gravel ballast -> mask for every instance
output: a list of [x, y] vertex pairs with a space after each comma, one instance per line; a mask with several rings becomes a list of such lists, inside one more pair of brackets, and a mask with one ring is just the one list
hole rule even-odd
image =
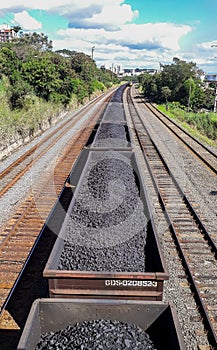
[[[217, 188], [216, 183], [216, 178], [212, 177], [208, 171], [202, 167], [183, 147], [178, 147], [170, 134], [166, 132], [164, 126], [160, 127], [158, 122], [147, 112], [142, 104], [138, 103], [149, 130], [155, 138], [156, 143], [160, 146], [165, 156], [176, 173], [180, 175], [180, 181], [191, 194], [194, 198], [200, 211], [206, 219], [206, 223], [210, 228], [210, 230], [216, 233], [216, 207], [217, 196], [211, 194]], [[155, 194], [150, 185], [149, 191], [149, 195], [152, 200], [153, 214], [163, 249], [163, 253], [169, 273], [170, 277], [169, 281], [164, 281], [164, 302], [173, 302], [176, 308], [184, 337], [187, 350], [198, 350], [198, 344], [204, 344], [204, 348], [208, 347], [209, 342], [202, 338], [201, 332], [203, 328], [201, 323], [195, 321], [199, 318], [199, 316], [194, 299], [185, 279], [185, 274], [175, 250], [171, 247], [172, 243], [168, 243], [167, 226], [164, 219], [159, 217], [158, 199]], [[7, 193], [0, 201], [0, 206], [2, 215], [0, 221], [6, 220], [10, 217], [12, 210], [27, 192], [33, 183], [37, 186], [37, 179], [44, 175], [44, 171], [56, 156], [63, 148], [67, 142], [75, 133], [77, 129], [82, 127], [82, 123], [76, 128], [72, 129], [61, 141], [57, 142], [52, 152], [48, 152], [41, 161], [36, 163], [26, 176], [21, 179], [14, 188]], [[137, 155], [141, 153], [139, 160], [143, 171], [146, 183], [151, 183], [142, 153], [137, 150]], [[1, 171], [18, 156], [18, 151], [13, 156], [1, 163]], [[126, 232], [127, 224], [126, 219], [124, 228]], [[129, 127], [134, 128], [129, 123]], [[115, 112], [115, 105], [113, 105], [114, 110]], [[139, 232], [140, 227], [136, 230]], [[83, 119], [87, 119], [87, 115]], [[118, 107], [121, 104], [117, 103]]]
[[[132, 132], [131, 137], [133, 142], [135, 142], [135, 148], [140, 163], [142, 167], [144, 176], [148, 190], [148, 194], [151, 201], [152, 214], [158, 233], [166, 264], [169, 274], [169, 280], [164, 282], [164, 302], [173, 302], [176, 308], [182, 332], [187, 350], [209, 349], [209, 342], [194, 298], [188, 282], [174, 243], [168, 231], [168, 225], [165, 216], [160, 207], [157, 195], [144, 159], [144, 157], [136, 140], [131, 119], [127, 113], [127, 120], [129, 127]], [[217, 197], [210, 195], [211, 190], [216, 187], [216, 177], [211, 175], [209, 171], [183, 147], [181, 146], [171, 134], [146, 108], [138, 98], [138, 93], [136, 90], [135, 97], [138, 102], [137, 107], [149, 132], [162, 153], [179, 182], [185, 193], [191, 197], [197, 205], [197, 210], [205, 220], [206, 225], [212, 233], [216, 233], [216, 201]]]

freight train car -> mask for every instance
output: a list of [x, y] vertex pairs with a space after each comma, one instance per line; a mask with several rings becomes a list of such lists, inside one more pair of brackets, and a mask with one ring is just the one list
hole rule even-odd
[[168, 274], [166, 270], [154, 223], [151, 217], [146, 192], [134, 151], [111, 150], [95, 151], [86, 149], [82, 152], [73, 169], [68, 180], [74, 190], [73, 197], [60, 230], [55, 244], [45, 268], [44, 275], [49, 281], [50, 297], [98, 297], [139, 298], [151, 300], [162, 300], [164, 280], [168, 279]]
[[175, 310], [173, 305], [168, 305], [161, 302], [139, 301], [131, 301], [87, 299], [39, 299], [34, 302], [18, 346], [18, 350], [31, 350], [35, 349], [39, 350], [56, 349], [94, 349], [117, 350], [124, 349], [153, 350], [184, 350], [185, 348]]
[[[134, 148], [123, 107], [123, 92], [127, 84], [118, 89], [95, 127], [84, 149], [78, 158], [68, 178], [57, 203], [47, 221], [47, 226], [55, 229], [57, 239], [44, 270], [44, 277], [48, 279], [50, 299], [35, 300], [18, 347], [19, 350], [35, 349], [43, 333], [47, 333], [37, 349], [45, 349], [53, 340], [49, 332], [57, 332], [56, 338], [68, 331], [73, 332], [77, 329], [91, 329], [89, 341], [88, 336], [80, 342], [89, 342], [88, 348], [95, 349], [97, 344], [103, 349], [119, 349], [136, 348], [145, 350], [145, 342], [156, 349], [185, 349], [175, 311], [173, 306], [162, 302], [164, 281], [169, 278], [165, 265], [155, 226], [152, 217], [146, 187]], [[104, 329], [103, 333], [110, 332], [109, 339], [116, 334], [116, 345], [107, 343], [100, 333], [100, 329]], [[139, 345], [136, 332], [142, 333], [143, 343]], [[90, 340], [94, 332], [96, 338], [93, 345]], [[81, 338], [81, 332], [79, 333], [74, 338]], [[126, 332], [129, 326], [130, 337]], [[96, 343], [100, 338], [101, 344]]]

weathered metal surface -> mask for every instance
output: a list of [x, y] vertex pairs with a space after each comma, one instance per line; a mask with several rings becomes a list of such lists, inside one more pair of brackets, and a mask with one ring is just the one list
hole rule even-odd
[[76, 180], [76, 188], [74, 196], [69, 208], [55, 244], [47, 263], [43, 274], [49, 281], [49, 286], [50, 294], [54, 297], [62, 297], [67, 295], [72, 297], [80, 295], [110, 296], [112, 295], [119, 297], [128, 293], [133, 297], [138, 298], [140, 297], [151, 300], [162, 300], [163, 294], [163, 281], [169, 278], [157, 236], [154, 224], [151, 218], [148, 205], [145, 187], [142, 179], [140, 170], [134, 152], [128, 151], [120, 151], [131, 160], [134, 169], [138, 177], [140, 197], [144, 205], [144, 210], [146, 217], [150, 218], [147, 228], [146, 249], [146, 272], [101, 272], [58, 270], [58, 262], [63, 248], [65, 232], [70, 211], [73, 206], [76, 195], [76, 190], [79, 191], [80, 181], [77, 183], [80, 178], [82, 172], [92, 155], [95, 151], [84, 150], [80, 155], [69, 177]]
[[35, 301], [32, 307], [17, 349], [27, 350], [34, 349], [39, 340], [42, 333], [51, 331], [55, 331], [85, 320], [103, 319], [116, 320], [124, 322], [132, 323], [140, 327], [148, 333], [158, 350], [184, 350], [185, 347], [174, 307], [170, 304], [165, 304], [161, 302], [157, 302], [133, 300], [125, 299], [126, 300], [90, 299], [41, 299]]
[[[49, 215], [54, 205], [58, 205], [58, 196], [64, 188], [64, 185], [70, 171], [80, 152], [86, 143], [94, 125], [105, 107], [104, 101], [97, 108], [81, 130], [79, 130], [66, 146], [58, 160], [54, 172], [44, 172], [43, 177], [40, 178], [37, 185], [5, 225], [0, 235], [0, 315], [4, 310], [12, 291], [15, 287], [23, 269], [33, 251], [38, 238], [47, 218]], [[87, 113], [86, 109], [81, 113]]]

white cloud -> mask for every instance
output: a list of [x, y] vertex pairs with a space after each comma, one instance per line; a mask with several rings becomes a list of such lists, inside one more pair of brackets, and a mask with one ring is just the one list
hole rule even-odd
[[103, 27], [102, 26], [106, 27], [110, 29], [117, 28], [123, 25], [128, 22], [131, 22], [137, 15], [138, 17], [138, 12], [136, 11], [132, 11], [130, 6], [125, 4], [121, 6], [118, 5], [120, 4], [111, 4], [104, 6], [101, 12], [95, 14], [90, 18], [86, 19], [85, 23], [89, 25], [89, 26], [94, 25], [95, 27], [99, 26]]
[[111, 6], [118, 6], [122, 4], [124, 0], [69, 0], [39, 0], [35, 1], [25, 0], [7, 0], [1, 4], [1, 9], [20, 8], [33, 9], [37, 9], [48, 10], [67, 7], [68, 7], [69, 12], [71, 8], [71, 10], [83, 9], [88, 7], [97, 5], [101, 7], [103, 7], [109, 4]]
[[[53, 1], [51, 0], [39, 0], [35, 1], [23, 0], [6, 0], [8, 1], [2, 3], [1, 5], [1, 9], [19, 8], [34, 9], [41, 9], [48, 10], [52, 8], [61, 6], [66, 5], [72, 5], [77, 1], [67, 0], [62, 0], [64, 1], [58, 0]], [[82, 2], [82, 0], [79, 1]]]
[[184, 52], [183, 55], [184, 58], [189, 61], [190, 60], [194, 62], [203, 69], [207, 72], [216, 72], [217, 60], [217, 40], [213, 41], [209, 41], [196, 44], [190, 52]]
[[212, 49], [217, 48], [217, 40], [214, 41], [204, 42], [197, 44], [197, 48], [205, 51], [210, 51], [211, 49], [214, 50]]
[[79, 29], [73, 28], [65, 30], [59, 30], [58, 35], [63, 38], [69, 39], [73, 42], [78, 40], [91, 43], [97, 45], [104, 43], [105, 46], [111, 43], [125, 47], [131, 48], [132, 45], [134, 50], [147, 50], [160, 49], [162, 48], [175, 51], [179, 49], [179, 39], [191, 31], [190, 26], [171, 24], [173, 23], [158, 23], [156, 24], [148, 23], [140, 25], [132, 24], [123, 25], [120, 30], [112, 31], [107, 31], [104, 29]]
[[174, 50], [179, 50], [179, 41], [181, 37], [185, 35], [191, 31], [191, 27], [186, 25], [179, 25], [171, 23], [148, 23], [146, 24], [137, 25], [135, 24], [131, 24], [123, 26], [123, 30], [118, 32], [117, 33], [117, 40], [127, 42], [128, 44], [132, 44], [136, 47], [137, 44], [139, 48], [143, 43], [144, 47], [148, 49], [150, 44], [150, 49], [160, 47], [167, 49]]
[[[36, 1], [24, 0], [8, 0], [2, 4], [2, 10], [12, 8], [16, 14], [15, 19], [17, 22], [28, 23], [28, 14], [25, 9], [43, 9], [48, 11], [48, 17], [50, 12], [61, 14], [68, 18], [69, 22], [69, 29], [58, 33], [63, 37], [69, 35], [76, 39], [81, 33], [88, 37], [85, 40], [93, 41], [95, 35], [98, 43], [98, 36], [106, 45], [109, 42], [124, 45], [131, 45], [135, 48], [142, 49], [142, 46], [147, 49], [150, 44], [150, 49], [155, 48], [162, 47], [173, 50], [178, 50], [179, 46], [178, 42], [180, 38], [192, 29], [186, 25], [179, 25], [171, 23], [149, 23], [137, 25], [132, 23], [133, 19], [138, 15], [138, 11], [133, 11], [130, 5], [124, 4], [124, 0], [40, 0]], [[36, 27], [41, 25], [32, 19], [32, 26]], [[78, 29], [89, 29], [84, 32], [75, 30]], [[97, 29], [106, 29], [100, 32]], [[94, 33], [92, 29], [96, 30]]]
[[27, 11], [23, 11], [19, 13], [16, 13], [14, 17], [14, 21], [17, 23], [19, 23], [23, 30], [38, 30], [42, 28], [42, 23], [38, 21], [31, 16], [29, 15]]
[[[191, 60], [199, 64], [205, 65], [206, 61], [209, 65], [216, 65], [217, 48], [211, 48], [212, 42], [204, 42], [200, 44], [192, 43], [191, 35], [187, 36], [192, 30], [196, 31], [199, 23], [192, 20], [192, 26], [173, 23], [154, 23], [134, 24], [133, 20], [139, 15], [138, 11], [133, 11], [131, 6], [124, 4], [124, 0], [39, 0], [35, 1], [27, 0], [7, 0], [1, 4], [0, 14], [6, 14], [8, 10], [15, 15], [14, 20], [19, 23], [25, 30], [43, 30], [43, 25], [27, 13], [31, 9], [37, 9], [46, 10], [48, 19], [50, 14], [64, 16], [68, 21], [68, 30], [60, 30], [56, 33], [46, 33], [53, 41], [54, 49], [67, 48], [72, 50], [81, 51], [91, 55], [91, 46], [96, 46], [94, 57], [98, 64], [103, 63], [109, 65], [114, 62], [121, 63], [127, 67], [138, 66], [145, 66], [156, 67], [159, 62], [166, 63], [170, 63], [175, 55], [181, 59]], [[180, 46], [184, 41], [188, 49], [187, 51]]]
[[171, 23], [158, 23], [154, 24], [150, 23], [140, 25], [132, 24], [124, 24], [119, 30], [113, 31], [108, 31], [104, 29], [96, 29], [72, 28], [65, 30], [59, 30], [58, 33], [59, 39], [53, 41], [54, 49], [60, 49], [66, 47], [72, 50], [81, 51], [91, 56], [91, 46], [95, 46], [94, 58], [99, 65], [104, 63], [108, 68], [113, 61], [117, 64], [122, 63], [124, 67], [142, 66], [157, 67], [160, 62], [171, 62], [173, 57], [176, 56], [180, 49], [179, 44], [180, 38], [191, 31], [191, 27], [184, 25], [179, 25]]

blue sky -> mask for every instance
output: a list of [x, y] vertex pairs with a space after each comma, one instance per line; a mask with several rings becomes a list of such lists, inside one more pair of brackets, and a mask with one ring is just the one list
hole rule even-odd
[[171, 64], [174, 56], [184, 60], [194, 62], [207, 73], [217, 73], [217, 47], [211, 47], [217, 44], [217, 0], [92, 0], [9, 0], [5, 1], [1, 0], [0, 15], [0, 24], [6, 23], [11, 26], [20, 25], [24, 32], [34, 31], [46, 33], [53, 42], [53, 50], [66, 48], [71, 50], [80, 51], [91, 55], [91, 48], [95, 45], [94, 56], [97, 66], [105, 65], [109, 69], [112, 65], [120, 65], [124, 68], [159, 68], [159, 61], [163, 64]]

